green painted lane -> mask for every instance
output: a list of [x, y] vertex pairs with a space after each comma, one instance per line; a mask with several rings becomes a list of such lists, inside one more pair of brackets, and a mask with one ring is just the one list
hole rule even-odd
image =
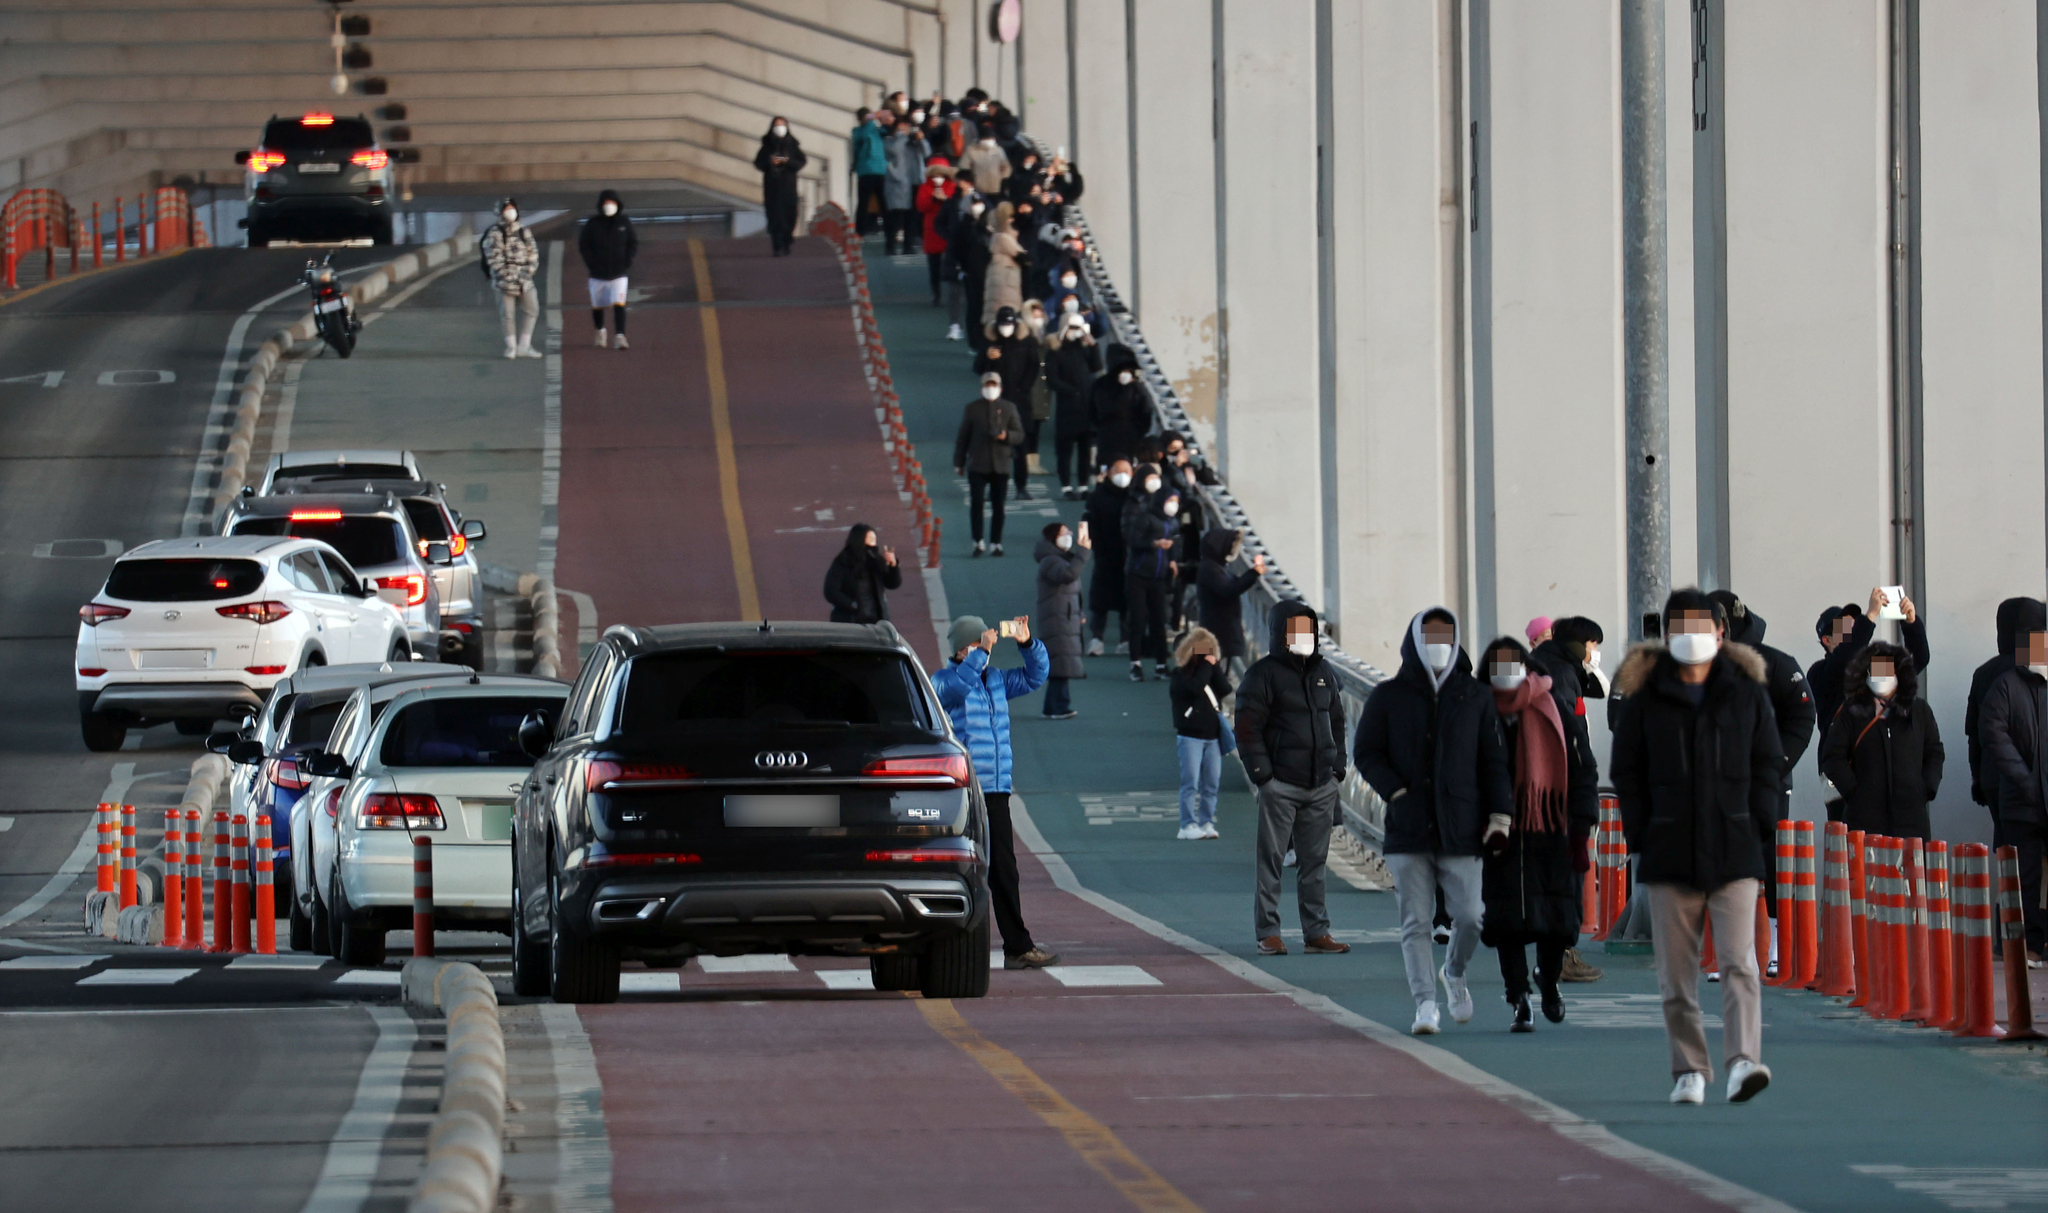
[[[1671, 1080], [1658, 996], [1649, 956], [1605, 956], [1591, 943], [1584, 955], [1607, 971], [1601, 982], [1566, 987], [1567, 1022], [1513, 1037], [1494, 952], [1481, 947], [1469, 972], [1477, 1011], [1471, 1024], [1447, 1026], [1434, 1042], [1485, 1070], [1644, 1145], [1803, 1210], [2048, 1208], [2048, 1049], [1955, 1041], [1933, 1032], [1878, 1023], [1819, 995], [1765, 992], [1765, 1059], [1776, 1073], [1773, 1088], [1749, 1105], [1729, 1106], [1716, 1083], [1704, 1108], [1675, 1108], [1666, 1102]], [[1384, 1024], [1404, 1029], [1413, 1015], [1399, 956], [1394, 898], [1329, 879], [1328, 904], [1336, 933], [1355, 947], [1350, 955], [1257, 958], [1251, 937], [1252, 795], [1237, 762], [1226, 762], [1217, 842], [1175, 840], [1177, 772], [1165, 687], [1127, 681], [1127, 660], [1109, 656], [1090, 660], [1090, 678], [1073, 686], [1077, 720], [1042, 720], [1038, 696], [1013, 703], [1019, 787], [1040, 830], [1089, 888]], [[930, 307], [921, 257], [894, 263], [875, 254], [869, 261], [871, 291], [906, 417], [945, 527], [943, 580], [953, 612], [995, 617], [1030, 611], [1035, 597], [1031, 545], [1049, 517], [1079, 520], [1080, 503], [1041, 500], [1012, 515], [1008, 557], [970, 559], [964, 491], [951, 491], [951, 443], [961, 410], [973, 389], [965, 344], [944, 341], [944, 312]], [[1703, 1011], [1718, 1013], [1719, 986], [1704, 984]], [[1290, 891], [1282, 899], [1283, 921], [1295, 923]], [[997, 663], [1016, 664], [1015, 650], [1005, 645]]]

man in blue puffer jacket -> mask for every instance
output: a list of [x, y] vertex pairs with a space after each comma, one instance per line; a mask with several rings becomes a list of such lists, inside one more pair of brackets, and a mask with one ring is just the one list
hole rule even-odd
[[1046, 682], [1051, 665], [1045, 644], [1032, 638], [1026, 616], [1015, 619], [1015, 638], [1026, 660], [1023, 669], [990, 669], [989, 661], [1000, 635], [976, 616], [964, 616], [953, 621], [947, 638], [955, 656], [931, 678], [960, 741], [968, 747], [989, 817], [989, 876], [992, 910], [1002, 937], [1006, 970], [1041, 968], [1056, 963], [1059, 957], [1034, 945], [1022, 918], [1010, 809], [1013, 767], [1008, 700], [1032, 693]]

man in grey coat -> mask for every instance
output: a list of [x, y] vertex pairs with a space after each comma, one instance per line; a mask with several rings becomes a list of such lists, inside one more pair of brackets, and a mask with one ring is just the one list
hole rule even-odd
[[921, 217], [915, 208], [916, 191], [926, 178], [925, 163], [931, 152], [921, 131], [908, 122], [898, 122], [883, 141], [888, 166], [884, 185], [885, 217], [885, 252], [891, 255], [912, 252], [922, 233]]

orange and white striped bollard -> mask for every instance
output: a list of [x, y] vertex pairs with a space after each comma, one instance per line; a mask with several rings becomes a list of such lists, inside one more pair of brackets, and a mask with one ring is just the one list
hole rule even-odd
[[204, 883], [206, 879], [201, 810], [193, 806], [183, 811], [185, 875], [183, 884], [184, 902], [183, 924], [184, 928], [183, 945], [186, 949], [197, 950], [205, 947], [203, 907]]
[[1996, 1037], [1993, 944], [1994, 927], [1990, 851], [1984, 844], [1968, 843], [1959, 846], [1951, 863], [1952, 900], [1956, 927], [1964, 937], [1964, 962], [1957, 998], [1957, 1018], [1951, 1030], [1957, 1035], [1968, 1037]]
[[249, 823], [245, 814], [234, 814], [230, 845], [231, 896], [229, 907], [231, 926], [231, 950], [240, 955], [250, 952], [251, 892], [249, 862]]
[[137, 905], [138, 891], [136, 875], [136, 834], [134, 805], [122, 804], [119, 808], [120, 819], [119, 832], [119, 908], [124, 909]]
[[267, 814], [258, 814], [255, 819], [254, 905], [255, 929], [255, 952], [264, 955], [276, 955], [276, 915], [272, 850], [272, 820]]
[[1788, 819], [1776, 822], [1774, 833], [1774, 885], [1777, 917], [1774, 923], [1778, 969], [1777, 976], [1769, 976], [1769, 945], [1760, 942], [1758, 962], [1760, 972], [1764, 974], [1764, 984], [1776, 986], [1791, 985], [1795, 967], [1796, 941], [1794, 935], [1795, 916], [1792, 910], [1795, 864], [1795, 823]]
[[1928, 842], [1924, 853], [1928, 947], [1928, 968], [1931, 1018], [1927, 1021], [1929, 1026], [1945, 1029], [1954, 1018], [1954, 974], [1949, 885], [1949, 860], [1947, 844], [1939, 839]]
[[116, 892], [118, 879], [117, 830], [114, 814], [115, 805], [101, 801], [97, 806], [96, 833], [97, 837], [96, 864], [96, 890], [100, 892]]
[[1908, 982], [1908, 1001], [1904, 1019], [1925, 1025], [1933, 1023], [1933, 996], [1924, 863], [1924, 844], [1920, 838], [1902, 838], [1908, 901], [1905, 928], [1907, 940]]
[[1848, 858], [1848, 830], [1843, 822], [1827, 822], [1825, 830], [1824, 868], [1820, 916], [1822, 952], [1816, 989], [1823, 994], [1838, 997], [1851, 993], [1854, 987], [1853, 937], [1854, 929]]
[[430, 958], [434, 956], [434, 907], [432, 849], [431, 838], [423, 833], [413, 837], [414, 850], [413, 869], [414, 876], [413, 905], [413, 955], [417, 958]]
[[2043, 1034], [2034, 1028], [2027, 965], [2019, 853], [2016, 846], [2002, 846], [1997, 849], [1997, 899], [2002, 934], [2007, 1016], [2003, 1042], [2044, 1040]]
[[177, 807], [165, 810], [164, 843], [164, 887], [161, 900], [163, 906], [162, 947], [179, 949], [183, 944], [183, 878], [182, 817]]
[[1849, 1007], [1865, 1007], [1871, 1001], [1874, 988], [1870, 961], [1873, 935], [1871, 928], [1867, 845], [1863, 831], [1847, 831], [1849, 873], [1851, 971], [1849, 975], [1854, 994]]
[[216, 810], [213, 815], [214, 834], [213, 839], [212, 942], [207, 951], [218, 953], [232, 951], [232, 880], [229, 826], [229, 814], [224, 810]]

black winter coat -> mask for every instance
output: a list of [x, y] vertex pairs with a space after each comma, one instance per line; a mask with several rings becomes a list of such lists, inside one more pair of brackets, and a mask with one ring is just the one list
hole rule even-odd
[[1148, 499], [1141, 491], [1132, 491], [1126, 504], [1121, 526], [1126, 557], [1125, 570], [1131, 575], [1155, 582], [1170, 577], [1170, 566], [1174, 559], [1173, 548], [1159, 548], [1158, 541], [1174, 542], [1178, 534], [1178, 516], [1169, 517], [1162, 512], [1163, 503], [1170, 490], [1163, 487]]
[[1004, 398], [1016, 404], [1021, 413], [1028, 407], [1035, 382], [1039, 376], [1041, 355], [1040, 343], [1031, 334], [1029, 327], [1020, 320], [1009, 338], [996, 336], [992, 326], [988, 332], [988, 341], [974, 359], [973, 371], [978, 376], [991, 370], [1001, 376]]
[[1084, 520], [1088, 525], [1095, 558], [1088, 597], [1088, 606], [1091, 612], [1122, 612], [1126, 609], [1125, 566], [1126, 550], [1122, 536], [1122, 521], [1125, 505], [1136, 490], [1130, 487], [1118, 488], [1106, 479], [1097, 483], [1089, 493], [1084, 508]]
[[1768, 672], [1760, 655], [1740, 644], [1726, 644], [1714, 660], [1701, 705], [1695, 708], [1678, 678], [1678, 665], [1661, 644], [1644, 644], [1633, 649], [1616, 678], [1616, 687], [1630, 700], [1615, 733], [1611, 778], [1617, 793], [1629, 851], [1639, 857], [1637, 880], [1650, 883], [1676, 883], [1709, 893], [1737, 879], [1764, 879], [1768, 870], [1762, 841], [1774, 828], [1781, 797], [1782, 751], [1765, 681]]
[[[793, 206], [797, 199], [796, 181], [799, 173], [807, 165], [807, 157], [794, 135], [778, 137], [771, 133], [763, 136], [753, 164], [763, 175], [764, 203], [770, 206]], [[783, 163], [775, 164], [774, 157], [784, 157]]]
[[[1573, 716], [1564, 716], [1569, 777], [1567, 804], [1572, 806], [1566, 830], [1538, 832], [1514, 828], [1502, 852], [1486, 854], [1482, 870], [1483, 920], [1481, 941], [1492, 947], [1519, 946], [1529, 940], [1553, 939], [1575, 944], [1583, 918], [1583, 878], [1574, 860], [1589, 834], [1582, 832], [1577, 805], [1590, 802], [1597, 825], [1597, 768], [1575, 738], [1585, 734], [1582, 720], [1575, 736], [1572, 729]], [[1520, 723], [1503, 720], [1503, 735], [1508, 754], [1513, 755]], [[1576, 685], [1568, 684], [1562, 694], [1578, 700]], [[1553, 701], [1561, 697], [1553, 681]]]
[[1488, 815], [1513, 813], [1511, 769], [1503, 731], [1490, 686], [1473, 677], [1470, 659], [1461, 647], [1440, 689], [1417, 651], [1411, 622], [1410, 635], [1403, 639], [1401, 671], [1372, 691], [1361, 714], [1354, 752], [1361, 775], [1386, 802], [1383, 851], [1387, 854], [1420, 853], [1477, 857]]
[[602, 204], [607, 201], [619, 203], [620, 197], [611, 189], [600, 194], [600, 210], [584, 221], [578, 239], [579, 252], [590, 278], [605, 281], [628, 276], [637, 248], [637, 237], [631, 221], [622, 211], [608, 217], [602, 213]]
[[1101, 368], [1099, 348], [1091, 342], [1075, 341], [1059, 341], [1057, 345], [1049, 342], [1044, 356], [1048, 384], [1055, 396], [1054, 418], [1056, 435], [1070, 440], [1089, 433], [1088, 397], [1090, 389]]
[[955, 216], [946, 256], [962, 279], [971, 284], [983, 282], [992, 258], [991, 237], [983, 223], [963, 211]]
[[984, 475], [1008, 476], [1011, 472], [1013, 453], [1025, 443], [1026, 435], [1017, 406], [1007, 398], [988, 401], [977, 396], [965, 406], [956, 438], [953, 463], [956, 468]]
[[[1153, 417], [1150, 398], [1139, 376], [1136, 357], [1125, 345], [1111, 344], [1106, 352], [1104, 372], [1095, 381], [1090, 390], [1088, 410], [1091, 426], [1097, 438], [1098, 462], [1104, 464], [1132, 456], [1139, 443], [1151, 430]], [[1118, 373], [1126, 370], [1133, 372], [1132, 382], [1125, 384], [1118, 382]]]
[[[1844, 694], [1844, 676], [1849, 664], [1871, 641], [1875, 634], [1875, 622], [1859, 615], [1855, 620], [1850, 637], [1808, 668], [1807, 678], [1819, 729], [1824, 736], [1842, 702]], [[1901, 642], [1913, 660], [1918, 671], [1924, 674], [1930, 658], [1923, 621], [1900, 623]]]
[[2023, 666], [2004, 673], [1988, 690], [1979, 711], [1979, 726], [1987, 775], [1996, 774], [1999, 821], [2008, 824], [2048, 824], [2048, 813], [2044, 813], [2044, 782], [2048, 776], [2048, 698], [2048, 682]]
[[1982, 761], [1980, 717], [1981, 704], [1991, 685], [2005, 673], [2018, 665], [2013, 656], [2022, 634], [2048, 627], [2048, 608], [2038, 599], [2015, 597], [2001, 601], [1996, 614], [1996, 645], [1998, 654], [1978, 667], [1974, 673], [1966, 702], [1964, 730], [1966, 735], [1972, 799], [1977, 803], [1991, 808], [1996, 818], [1997, 774]]
[[[1773, 708], [1783, 754], [1783, 796], [1789, 798], [1793, 767], [1814, 739], [1817, 714], [1815, 704], [1796, 659], [1789, 654], [1763, 643], [1767, 622], [1744, 604], [1742, 618], [1729, 622], [1728, 639], [1754, 649], [1764, 659], [1767, 675], [1766, 685]], [[1780, 820], [1785, 811], [1781, 802]]]
[[1050, 677], [1076, 679], [1088, 676], [1083, 659], [1085, 640], [1085, 614], [1081, 601], [1081, 579], [1091, 563], [1091, 551], [1076, 546], [1062, 552], [1056, 544], [1040, 535], [1035, 548], [1037, 596], [1033, 635], [1045, 643], [1051, 663]]
[[1239, 573], [1230, 573], [1229, 566], [1240, 543], [1236, 529], [1218, 527], [1205, 532], [1200, 540], [1200, 561], [1196, 578], [1199, 623], [1217, 637], [1222, 656], [1226, 659], [1245, 656], [1247, 649], [1242, 620], [1242, 595], [1259, 582], [1261, 576], [1249, 567]]
[[1222, 730], [1220, 705], [1232, 693], [1233, 687], [1221, 664], [1197, 656], [1173, 672], [1170, 681], [1170, 695], [1176, 735], [1205, 740], [1219, 740]]
[[1930, 836], [1928, 805], [1938, 791], [1946, 757], [1935, 716], [1926, 703], [1907, 698], [1903, 687], [1884, 716], [1878, 718], [1874, 701], [1868, 694], [1852, 697], [1838, 712], [1824, 742], [1820, 768], [1843, 797], [1838, 811], [1830, 811], [1830, 819], [1843, 821], [1851, 831], [1927, 840]]
[[828, 567], [823, 586], [824, 597], [832, 606], [830, 621], [867, 624], [888, 620], [890, 616], [885, 592], [901, 588], [902, 576], [901, 567], [887, 563], [877, 548], [868, 547], [862, 534], [857, 544], [852, 536]]
[[1590, 737], [1578, 667], [1558, 641], [1546, 640], [1529, 653], [1530, 670], [1551, 678], [1551, 692], [1565, 727], [1570, 778], [1567, 797], [1567, 815], [1575, 838], [1589, 838], [1598, 823], [1599, 764]]
[[1316, 788], [1343, 777], [1347, 769], [1343, 740], [1346, 732], [1345, 711], [1336, 675], [1319, 653], [1303, 658], [1286, 649], [1286, 622], [1302, 616], [1315, 623], [1316, 613], [1303, 602], [1289, 601], [1278, 604], [1270, 614], [1271, 649], [1247, 670], [1237, 692], [1234, 733], [1247, 774], [1256, 786], [1277, 779], [1296, 786]]

